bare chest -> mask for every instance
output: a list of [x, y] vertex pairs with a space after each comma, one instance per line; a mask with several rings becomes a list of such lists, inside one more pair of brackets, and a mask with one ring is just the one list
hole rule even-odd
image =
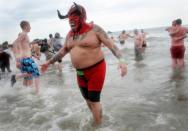
[[125, 34], [121, 34], [120, 37], [120, 39], [126, 39], [127, 37], [127, 35]]
[[76, 47], [83, 48], [96, 48], [100, 46], [100, 42], [95, 34], [91, 32], [89, 32], [76, 36], [70, 37], [67, 42], [68, 43], [67, 46], [70, 51], [71, 49]]

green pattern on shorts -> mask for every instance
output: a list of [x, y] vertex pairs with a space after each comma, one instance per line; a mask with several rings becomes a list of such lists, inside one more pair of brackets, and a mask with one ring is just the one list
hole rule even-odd
[[80, 76], [84, 76], [84, 72], [80, 70], [77, 70], [77, 74]]

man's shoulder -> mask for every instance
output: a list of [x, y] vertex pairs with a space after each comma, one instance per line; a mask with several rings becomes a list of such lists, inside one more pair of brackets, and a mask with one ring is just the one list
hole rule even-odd
[[93, 29], [100, 28], [101, 28], [99, 25], [95, 24], [93, 24]]
[[23, 32], [21, 32], [20, 34], [19, 32], [18, 39], [20, 40], [24, 40], [22, 39], [28, 38], [28, 37], [27, 33]]
[[100, 26], [96, 24], [93, 24], [93, 29], [92, 29], [95, 33], [104, 32], [104, 29]]

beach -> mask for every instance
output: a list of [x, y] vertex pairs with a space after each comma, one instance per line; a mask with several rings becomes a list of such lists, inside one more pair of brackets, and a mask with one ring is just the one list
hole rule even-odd
[[[28, 88], [22, 87], [22, 80], [18, 81], [13, 88], [10, 85], [10, 74], [0, 80], [0, 85], [1, 89], [0, 96], [0, 131], [187, 131], [188, 129], [188, 78], [188, 54], [186, 49], [185, 57], [186, 69], [181, 72], [173, 71], [171, 67], [170, 46], [170, 38], [163, 28], [152, 29], [144, 30], [148, 33], [147, 40], [148, 46], [145, 51], [142, 61], [135, 61], [133, 39], [129, 39], [122, 47], [117, 41], [116, 43], [121, 50], [128, 65], [128, 74], [124, 77], [120, 77], [120, 72], [117, 68], [117, 60], [110, 51], [104, 48], [105, 57], [107, 65], [107, 72], [103, 90], [101, 96], [101, 102], [103, 106], [103, 122], [101, 126], [96, 128], [92, 126], [92, 116], [81, 94], [77, 85], [75, 69], [71, 65], [70, 60], [67, 55], [63, 63], [63, 67], [62, 76], [58, 76], [53, 67], [48, 70], [47, 73], [41, 76], [41, 87], [39, 95], [36, 95], [33, 88]], [[188, 38], [185, 41], [185, 46], [188, 50]], [[111, 35], [117, 36], [118, 32]]]

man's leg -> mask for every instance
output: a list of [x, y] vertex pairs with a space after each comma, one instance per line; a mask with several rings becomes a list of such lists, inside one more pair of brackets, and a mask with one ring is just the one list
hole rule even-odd
[[91, 102], [90, 100], [86, 100], [86, 102], [88, 106], [88, 107], [90, 110], [93, 116], [94, 120], [94, 124], [96, 125], [100, 125], [102, 122], [102, 107], [100, 103], [101, 102]]
[[5, 66], [4, 65], [1, 67], [1, 70], [4, 74], [5, 72]]
[[28, 74], [26, 78], [25, 76], [23, 80], [23, 85], [27, 87], [31, 87], [33, 85], [33, 81], [32, 74]]
[[39, 87], [40, 81], [39, 77], [37, 78], [35, 78], [34, 81], [35, 88], [36, 92], [36, 94], [39, 94]]
[[27, 81], [26, 79], [26, 84], [27, 82], [26, 86], [28, 87], [32, 85], [33, 83], [33, 79], [28, 79]]
[[90, 100], [86, 99], [86, 104], [87, 102], [88, 107], [92, 113], [91, 103]]
[[91, 107], [91, 111], [94, 119], [94, 124], [96, 125], [100, 125], [102, 122], [102, 106], [100, 102], [90, 102]]
[[184, 68], [185, 65], [184, 58], [180, 59], [177, 60], [178, 66], [180, 69]]
[[25, 78], [31, 76], [30, 74], [26, 73], [19, 73], [21, 74], [12, 75], [11, 78], [11, 84], [12, 88], [13, 86], [16, 82], [18, 79], [24, 78], [23, 85], [26, 86], [27, 86], [27, 80], [26, 82]]
[[172, 68], [176, 68], [178, 66], [178, 62], [177, 59], [173, 58], [172, 59]]
[[25, 79], [24, 77], [23, 84], [23, 85], [27, 87], [32, 85], [33, 81], [32, 83], [32, 80], [30, 80], [26, 77]]
[[[2, 72], [0, 77], [4, 78], [2, 77], [5, 77], [5, 67], [3, 66], [1, 66], [1, 70]], [[1, 79], [1, 78], [0, 78], [0, 79]]]
[[171, 46], [170, 51], [172, 63], [172, 68], [175, 69], [176, 69], [178, 65], [177, 58], [177, 48], [173, 46]]
[[88, 97], [89, 107], [92, 109], [90, 109], [92, 113], [94, 121], [94, 125], [100, 125], [102, 122], [102, 106], [100, 102], [100, 97], [101, 91], [88, 91]]
[[8, 63], [6, 66], [6, 68], [8, 72], [12, 72], [10, 68], [10, 64]]
[[93, 116], [94, 120], [94, 125], [100, 125], [102, 122], [102, 104], [101, 106], [100, 102], [91, 102], [90, 100], [86, 100], [86, 102], [88, 106], [88, 107], [90, 110]]
[[87, 105], [91, 112], [92, 112], [91, 102], [88, 98], [88, 89], [85, 87], [80, 87], [80, 89], [81, 93], [87, 104]]
[[26, 77], [30, 77], [31, 75], [32, 74], [24, 73], [19, 73], [21, 74], [17, 74], [16, 77], [15, 75], [16, 79], [20, 79]]
[[86, 101], [87, 105], [91, 112], [93, 116], [94, 120], [94, 124], [97, 125], [101, 124], [102, 120], [102, 108], [100, 102], [91, 102], [93, 101], [89, 100], [88, 93], [88, 89], [83, 87], [80, 87], [80, 92], [81, 90], [82, 95]]

